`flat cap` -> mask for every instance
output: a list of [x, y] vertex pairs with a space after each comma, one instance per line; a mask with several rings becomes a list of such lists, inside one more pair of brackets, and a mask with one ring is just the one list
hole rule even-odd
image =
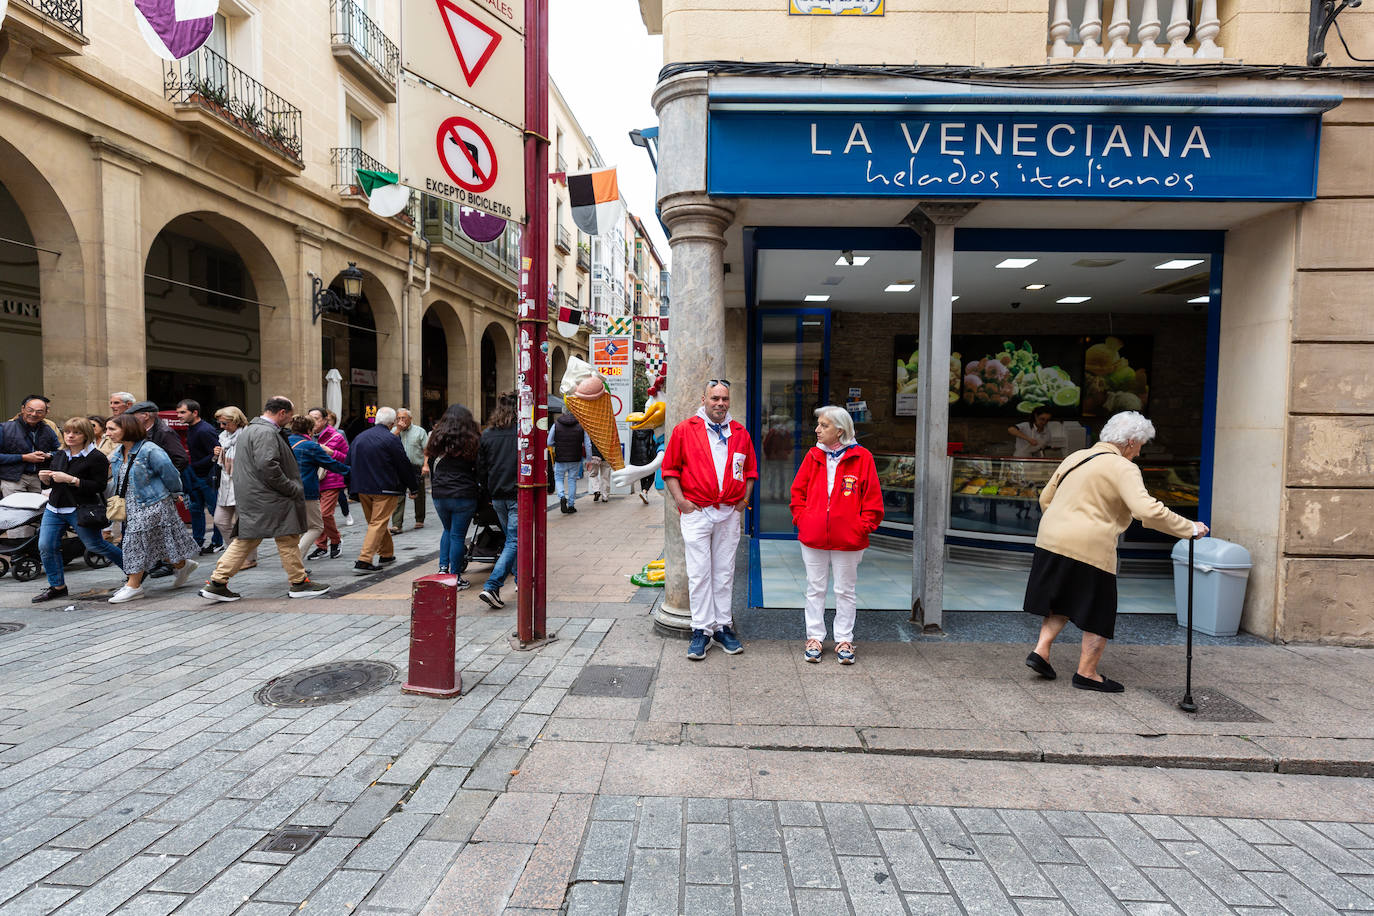
[[159, 409], [157, 405], [150, 401], [144, 400], [136, 403], [129, 407], [126, 412], [131, 414], [144, 413], [158, 413]]

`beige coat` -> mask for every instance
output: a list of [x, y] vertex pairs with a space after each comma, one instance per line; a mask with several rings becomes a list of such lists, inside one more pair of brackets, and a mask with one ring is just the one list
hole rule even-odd
[[[1145, 526], [1181, 539], [1193, 537], [1194, 523], [1170, 510], [1146, 491], [1139, 468], [1114, 445], [1100, 442], [1090, 448], [1072, 453], [1060, 464], [1041, 493], [1040, 504], [1044, 513], [1039, 525], [1035, 546], [1091, 565], [1115, 575], [1118, 567], [1117, 539], [1135, 517]], [[1102, 455], [1073, 471], [1060, 487], [1066, 473], [1094, 454]]]

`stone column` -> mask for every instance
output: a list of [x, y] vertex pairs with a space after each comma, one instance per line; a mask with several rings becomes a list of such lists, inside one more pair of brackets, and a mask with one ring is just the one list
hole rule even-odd
[[971, 202], [923, 202], [907, 217], [907, 224], [921, 235], [921, 271], [919, 333], [918, 417], [916, 445], [916, 496], [913, 508], [913, 608], [919, 609], [921, 623], [928, 628], [942, 626], [944, 553], [949, 501], [948, 442], [948, 366], [951, 355], [952, 293], [955, 224], [976, 205]]
[[[98, 318], [104, 342], [104, 353], [94, 353], [86, 360], [85, 341], [73, 336], [71, 328], [62, 326], [64, 312], [44, 306], [44, 344], [45, 386], [53, 397], [64, 404], [81, 403], [104, 405], [111, 390], [146, 392], [147, 373], [141, 204], [142, 170], [148, 161], [98, 136], [89, 140], [95, 162], [96, 200], [92, 203], [98, 212], [99, 237], [93, 262]], [[90, 391], [85, 379], [103, 375], [100, 391]], [[105, 373], [87, 373], [86, 366], [104, 364]]]
[[[707, 378], [725, 376], [724, 231], [731, 221], [733, 211], [701, 194], [674, 194], [661, 201], [663, 222], [669, 227], [673, 269], [672, 331], [669, 342], [666, 406], [666, 426], [670, 431], [677, 423], [693, 415], [700, 406], [702, 385]], [[687, 577], [683, 561], [683, 546], [677, 509], [671, 499], [665, 499], [665, 588], [663, 600], [654, 613], [656, 627], [685, 636], [692, 630]], [[739, 406], [743, 408], [743, 386], [739, 387]]]
[[325, 390], [324, 372], [333, 367], [322, 366], [321, 325], [312, 321], [312, 275], [322, 276], [326, 287], [332, 278], [323, 274], [323, 250], [327, 241], [323, 235], [303, 225], [295, 227], [296, 259], [293, 272], [286, 276], [286, 294], [295, 289], [295, 301], [270, 302], [262, 290], [259, 297], [267, 304], [276, 305], [276, 309], [260, 309], [262, 400], [277, 395], [289, 395], [296, 403], [298, 412], [322, 404]]

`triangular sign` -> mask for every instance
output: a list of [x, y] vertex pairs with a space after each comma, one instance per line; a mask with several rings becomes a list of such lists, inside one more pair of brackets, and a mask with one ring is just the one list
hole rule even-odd
[[462, 9], [449, 0], [436, 0], [442, 18], [456, 53], [464, 77], [469, 87], [473, 86], [478, 77], [503, 37], [494, 29], [481, 21], [477, 16]]

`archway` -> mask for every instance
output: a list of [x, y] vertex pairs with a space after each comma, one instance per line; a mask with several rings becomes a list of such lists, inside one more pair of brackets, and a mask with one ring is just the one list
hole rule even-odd
[[557, 393], [563, 376], [567, 370], [568, 359], [565, 351], [561, 346], [557, 346], [552, 349], [549, 376], [549, 388], [551, 393]]
[[452, 306], [441, 299], [430, 304], [424, 313], [421, 326], [421, 410], [425, 428], [429, 429], [450, 403], [463, 403], [471, 408], [468, 378], [469, 359], [467, 349], [467, 337], [460, 318]]
[[[350, 438], [365, 428], [379, 406], [401, 407], [400, 350], [397, 318], [392, 300], [384, 285], [376, 276], [364, 271], [362, 293], [351, 311], [324, 314], [320, 319], [321, 339], [321, 378], [331, 369], [337, 369], [341, 375], [342, 407], [340, 419], [341, 427]], [[344, 291], [341, 271], [333, 277], [327, 287], [342, 298]]]
[[[146, 332], [146, 397], [166, 409], [187, 397], [200, 402], [204, 416], [225, 405], [238, 406], [251, 416], [257, 413], [264, 398], [261, 388], [261, 311], [273, 308], [260, 303], [258, 284], [237, 245], [222, 231], [230, 221], [211, 213], [192, 213], [173, 218], [153, 237], [144, 261], [144, 324]], [[239, 234], [248, 232], [235, 224]]]
[[42, 393], [54, 399], [53, 415], [65, 417], [104, 403], [110, 351], [102, 322], [88, 323], [83, 251], [73, 222], [57, 191], [26, 154], [0, 137], [0, 237], [11, 241], [0, 243], [0, 407], [8, 417], [18, 399], [29, 393]]
[[497, 396], [501, 391], [513, 390], [515, 378], [512, 340], [506, 328], [494, 322], [485, 327], [481, 341], [481, 416], [484, 420], [494, 410]]

